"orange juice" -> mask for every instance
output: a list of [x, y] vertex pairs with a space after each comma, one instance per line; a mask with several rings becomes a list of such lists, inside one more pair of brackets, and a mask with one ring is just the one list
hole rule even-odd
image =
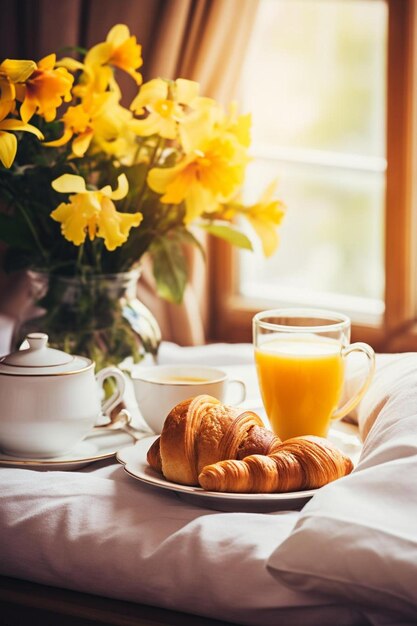
[[255, 349], [255, 358], [260, 389], [264, 406], [273, 431], [283, 439], [302, 435], [311, 434], [326, 437], [331, 417], [337, 406], [341, 396], [344, 377], [344, 365], [339, 342], [328, 338], [314, 336], [286, 335], [280, 338], [265, 342]]

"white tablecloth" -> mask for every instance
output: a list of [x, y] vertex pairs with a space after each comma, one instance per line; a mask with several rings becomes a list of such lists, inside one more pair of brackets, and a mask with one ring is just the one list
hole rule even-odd
[[[323, 584], [323, 588], [302, 587], [299, 581], [292, 582], [276, 569], [276, 552], [292, 535], [294, 527], [302, 522], [310, 503], [300, 512], [288, 511], [268, 514], [252, 513], [224, 513], [184, 503], [175, 494], [150, 488], [129, 477], [117, 462], [101, 462], [76, 471], [38, 471], [0, 467], [0, 574], [116, 598], [145, 603], [249, 625], [296, 625], [413, 624], [413, 608], [410, 603], [389, 605], [353, 600], [346, 580], [346, 597]], [[170, 344], [162, 344], [160, 362], [202, 362], [225, 367], [246, 380], [248, 387], [248, 406], [260, 405], [252, 361], [252, 347], [247, 345], [219, 345], [200, 348], [179, 348]], [[370, 421], [383, 420], [384, 399], [404, 382], [404, 372], [396, 366], [387, 372], [387, 367], [395, 358], [380, 356], [379, 361], [384, 380], [377, 377], [359, 415], [363, 428], [372, 431]], [[409, 497], [402, 498], [405, 516], [417, 519], [416, 480], [409, 488]], [[395, 443], [395, 426], [390, 423], [380, 436]], [[349, 554], [349, 542], [345, 539], [338, 558], [346, 560]], [[338, 485], [334, 482], [334, 490], [321, 490], [323, 499], [328, 492], [328, 503], [338, 492]], [[351, 499], [351, 511], [355, 506], [355, 489], [345, 491]], [[332, 557], [326, 553], [326, 539], [321, 537], [323, 559]], [[408, 371], [416, 366], [414, 358], [407, 363]], [[377, 453], [370, 443], [368, 459]], [[376, 464], [384, 464], [383, 451]], [[415, 534], [408, 541], [417, 543]], [[408, 358], [399, 357], [400, 365]], [[380, 484], [387, 485], [386, 475]], [[366, 572], [360, 564], [366, 583]]]

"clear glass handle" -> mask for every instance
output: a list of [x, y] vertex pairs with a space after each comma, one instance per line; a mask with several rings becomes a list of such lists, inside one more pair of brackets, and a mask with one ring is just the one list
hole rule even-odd
[[342, 356], [344, 359], [350, 354], [354, 352], [360, 352], [365, 354], [368, 360], [368, 373], [362, 385], [355, 395], [351, 398], [340, 408], [335, 411], [332, 416], [332, 420], [337, 420], [342, 418], [355, 408], [366, 392], [372, 380], [375, 369], [375, 353], [371, 346], [365, 343], [357, 342], [350, 345], [346, 348], [342, 349]]

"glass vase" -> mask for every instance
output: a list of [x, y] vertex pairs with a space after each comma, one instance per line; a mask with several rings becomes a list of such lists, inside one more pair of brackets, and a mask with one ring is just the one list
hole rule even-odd
[[138, 300], [136, 290], [140, 268], [123, 273], [69, 277], [34, 271], [28, 272], [32, 297], [35, 304], [34, 316], [20, 327], [18, 341], [22, 341], [28, 332], [43, 332], [49, 335], [49, 346], [61, 349], [68, 353], [86, 356], [95, 361], [97, 371], [109, 365], [116, 365], [126, 370], [149, 354], [156, 361], [158, 349], [161, 339], [160, 329], [152, 313]]

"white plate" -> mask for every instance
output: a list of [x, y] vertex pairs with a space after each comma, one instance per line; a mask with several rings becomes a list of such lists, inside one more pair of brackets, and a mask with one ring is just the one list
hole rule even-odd
[[0, 452], [0, 466], [17, 467], [42, 470], [75, 470], [94, 462], [113, 457], [120, 448], [128, 445], [132, 442], [132, 438], [128, 433], [119, 432], [95, 433], [87, 437], [70, 451], [62, 456], [45, 459], [34, 459], [17, 457]]
[[300, 510], [317, 490], [313, 490], [285, 493], [257, 494], [226, 493], [205, 491], [201, 488], [182, 485], [165, 480], [161, 475], [153, 470], [148, 464], [146, 459], [147, 451], [157, 437], [151, 437], [140, 441], [134, 445], [119, 450], [116, 455], [116, 459], [124, 466], [124, 470], [134, 478], [153, 487], [174, 492], [182, 499], [196, 505], [222, 511], [247, 512], [270, 512], [284, 510]]

